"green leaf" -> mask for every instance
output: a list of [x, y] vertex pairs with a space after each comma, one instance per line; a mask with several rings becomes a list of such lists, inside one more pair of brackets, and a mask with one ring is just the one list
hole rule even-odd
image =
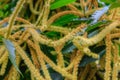
[[66, 5], [72, 3], [76, 1], [77, 0], [56, 0], [55, 2], [51, 4], [50, 9], [52, 10]]
[[8, 4], [4, 4], [6, 5], [2, 8], [5, 10], [6, 10], [10, 7], [9, 6]]
[[3, 43], [2, 38], [4, 37], [0, 35], [0, 45], [4, 44]]
[[58, 26], [62, 26], [70, 22], [74, 19], [78, 18], [78, 17], [72, 14], [69, 14], [65, 15], [56, 20], [53, 24], [54, 25]]
[[1, 9], [0, 12], [0, 17], [4, 17], [4, 13]]
[[23, 76], [16, 63], [16, 58], [15, 60], [16, 56], [15, 53], [15, 49], [14, 45], [11, 41], [4, 38], [2, 39], [9, 53], [9, 58], [11, 62], [17, 71]]
[[3, 36], [0, 35], [0, 42], [2, 40]]
[[120, 55], [120, 45], [118, 45], [119, 51], [119, 57]]
[[59, 32], [49, 31], [51, 32], [47, 32], [43, 33], [49, 38], [54, 39], [59, 39], [60, 37], [60, 33]]
[[97, 23], [90, 26], [87, 26], [89, 27], [85, 30], [88, 32], [98, 27], [103, 24], [105, 24], [109, 21], [99, 21], [101, 22], [97, 22]]
[[110, 9], [111, 9], [115, 8], [120, 7], [120, 0], [117, 1], [111, 4]]
[[100, 0], [101, 2], [105, 2], [107, 4], [111, 4], [117, 0]]

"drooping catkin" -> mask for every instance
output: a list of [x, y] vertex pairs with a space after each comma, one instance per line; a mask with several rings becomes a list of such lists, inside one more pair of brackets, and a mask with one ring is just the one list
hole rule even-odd
[[35, 10], [33, 7], [33, 0], [29, 0], [30, 11], [34, 14], [38, 14], [36, 15], [40, 14], [40, 11]]
[[38, 33], [33, 29], [29, 28], [28, 30], [30, 34], [31, 34], [34, 39], [34, 40], [38, 41], [42, 44], [45, 44], [49, 46], [53, 46], [52, 40], [50, 39], [48, 39], [46, 40], [39, 36], [41, 35]]
[[5, 51], [1, 58], [0, 59], [0, 64], [2, 64], [8, 57], [8, 53], [5, 49]]
[[75, 5], [69, 4], [66, 6], [69, 7], [72, 11], [76, 11], [79, 12], [81, 11], [74, 6]]
[[28, 29], [29, 33], [31, 34], [34, 39], [42, 44], [45, 44], [52, 47], [61, 46], [59, 45], [63, 44], [69, 40], [73, 39], [77, 32], [81, 31], [81, 29], [85, 27], [85, 24], [82, 24], [79, 26], [70, 33], [64, 37], [56, 41], [54, 41], [50, 39], [48, 39], [46, 40], [39, 36], [41, 35], [33, 29], [31, 28]]
[[[71, 80], [72, 76], [72, 75], [68, 73], [65, 69], [63, 69], [58, 66], [50, 59], [42, 52], [41, 53], [44, 57], [44, 59], [54, 70], [58, 72], [65, 77], [70, 78]], [[32, 45], [31, 47], [34, 49], [36, 49], [34, 45], [33, 45], [34, 44], [30, 42], [30, 45]], [[30, 40], [29, 39], [29, 41], [30, 41]]]
[[20, 11], [22, 7], [25, 2], [25, 0], [19, 0], [17, 3], [17, 4], [14, 11], [13, 12], [8, 23], [8, 31], [6, 37], [7, 39], [11, 33], [12, 27], [14, 25], [15, 21], [15, 19]]
[[72, 29], [70, 28], [63, 27], [51, 25], [52, 26], [48, 26], [50, 27], [46, 30], [51, 31], [59, 32], [66, 35], [72, 31]]
[[85, 46], [83, 46], [77, 41], [79, 40], [74, 39], [73, 42], [74, 45], [81, 51], [85, 53], [85, 54], [94, 58], [97, 58], [98, 60], [99, 56], [99, 55], [92, 52], [91, 52], [89, 48]]
[[64, 45], [65, 44], [61, 44], [60, 46], [55, 47], [55, 51], [57, 52], [57, 62], [58, 66], [59, 66], [63, 68], [65, 67], [64, 62], [64, 60], [63, 55], [61, 51]]
[[18, 31], [16, 32], [11, 36], [16, 39], [17, 38], [19, 38], [20, 34], [21, 36], [22, 31]]
[[[2, 75], [2, 77], [5, 73], [7, 67], [8, 61], [8, 55], [2, 64], [0, 71], [0, 75]], [[7, 50], [6, 53], [8, 53]]]
[[77, 56], [76, 54], [77, 57], [74, 61], [73, 74], [73, 79], [71, 80], [79, 80], [77, 79], [78, 75], [78, 67], [80, 62], [84, 55], [79, 49], [77, 52]]
[[118, 63], [119, 51], [118, 52], [119, 49], [117, 44], [116, 44], [112, 46], [113, 52], [113, 67], [112, 76], [112, 80], [118, 80], [118, 76], [117, 78], [118, 74], [118, 71], [117, 66], [118, 68], [117, 63]]
[[104, 79], [106, 80], [110, 80], [111, 74], [111, 56], [112, 58], [111, 53], [111, 39], [110, 34], [107, 34], [106, 38], [105, 42], [106, 40], [106, 52], [105, 65], [105, 72]]
[[111, 34], [111, 38], [119, 38], [120, 37], [120, 33], [113, 33], [115, 34]]
[[25, 30], [21, 36], [20, 37], [20, 41], [19, 39], [18, 44], [21, 44], [25, 41], [30, 37], [30, 34], [26, 31]]
[[50, 11], [50, 4], [51, 0], [47, 0], [46, 2], [45, 0], [44, 9], [42, 21], [42, 26], [40, 30], [43, 31], [45, 31], [48, 27], [49, 29], [48, 22], [48, 18]]
[[33, 63], [37, 69], [40, 69], [40, 64], [39, 64], [37, 56], [34, 49], [31, 47], [29, 47], [31, 56], [32, 58]]
[[1, 58], [5, 50], [5, 46], [1, 46], [0, 49], [0, 58]]
[[42, 54], [44, 57], [44, 59], [52, 68], [53, 69], [57, 72], [59, 73], [63, 76], [69, 78], [67, 79], [72, 79], [73, 76], [66, 71], [66, 70], [61, 68], [58, 66], [51, 60], [43, 53]]
[[82, 36], [75, 37], [76, 41], [77, 39], [81, 45], [86, 46], [91, 46], [99, 42], [109, 33], [115, 28], [116, 28], [119, 24], [120, 26], [119, 21], [115, 21], [113, 22], [108, 26], [105, 27], [105, 29], [103, 29], [100, 33], [96, 35], [91, 38], [87, 39], [89, 38], [80, 37]]
[[60, 67], [64, 67], [64, 61], [62, 53], [59, 51], [57, 51], [57, 63]]
[[46, 65], [44, 59], [44, 57], [41, 53], [43, 52], [40, 50], [39, 43], [37, 42], [35, 42], [35, 47], [36, 49], [35, 50], [37, 54], [38, 60], [40, 63], [42, 69], [45, 77], [47, 80], [51, 80], [51, 78]]
[[28, 67], [30, 71], [36, 79], [37, 80], [44, 80], [44, 79], [40, 74], [39, 72], [32, 63], [22, 48], [15, 43], [14, 43], [16, 50], [21, 57], [24, 61], [25, 63]]
[[55, 47], [56, 47], [67, 42], [67, 41], [72, 40], [77, 33], [83, 30], [81, 29], [87, 26], [85, 25], [87, 24], [80, 24], [79, 26], [69, 33], [69, 34], [62, 38], [58, 40], [53, 42], [54, 46]]

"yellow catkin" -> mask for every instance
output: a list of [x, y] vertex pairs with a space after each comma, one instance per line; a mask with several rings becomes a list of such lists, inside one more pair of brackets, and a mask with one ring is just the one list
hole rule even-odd
[[113, 33], [115, 34], [111, 34], [111, 38], [119, 38], [120, 37], [120, 33]]
[[2, 64], [8, 57], [8, 52], [6, 50], [0, 59], [0, 64]]
[[46, 40], [39, 36], [41, 35], [33, 29], [29, 28], [28, 30], [34, 39], [34, 40], [39, 41], [41, 42], [39, 43], [45, 44], [49, 46], [53, 46], [53, 44], [51, 44], [52, 40], [50, 39]]
[[[29, 21], [24, 19], [20, 17], [16, 17], [16, 21], [18, 21], [22, 22], [26, 24], [31, 24]], [[4, 18], [4, 19], [0, 21], [0, 25], [5, 23], [9, 21], [10, 17], [8, 17]], [[8, 28], [8, 27], [7, 26], [7, 28]]]
[[83, 48], [83, 52], [85, 52], [85, 54], [94, 58], [99, 59], [99, 55], [92, 52], [90, 50], [88, 47], [84, 47], [86, 48]]
[[56, 41], [52, 41], [51, 39], [46, 40], [39, 36], [41, 35], [33, 29], [31, 28], [28, 29], [28, 30], [34, 39], [42, 44], [45, 44], [49, 46], [56, 47], [61, 45], [62, 44], [63, 44], [69, 40], [73, 39], [77, 32], [81, 31], [81, 29], [85, 27], [85, 24], [83, 24], [79, 26], [70, 33], [64, 37]]
[[96, 35], [91, 38], [87, 39], [89, 38], [86, 38], [79, 36], [74, 39], [77, 39], [81, 45], [86, 46], [91, 46], [99, 42], [109, 33], [115, 28], [119, 25], [119, 21], [115, 21], [113, 22], [108, 26], [105, 27], [105, 29], [103, 29], [100, 33]]
[[33, 14], [38, 14], [36, 15], [40, 14], [40, 12], [34, 9], [33, 6], [33, 0], [29, 0], [29, 3], [30, 9]]
[[[17, 29], [21, 28], [21, 26], [25, 28], [35, 28], [31, 26], [33, 25], [14, 25], [13, 30], [17, 30]], [[2, 35], [4, 35], [8, 29], [8, 27], [3, 27], [5, 28], [0, 28], [0, 35], [2, 32]]]
[[120, 33], [120, 29], [118, 28], [114, 28], [116, 29], [113, 29], [111, 33], [114, 33], [112, 34], [116, 33]]
[[57, 51], [57, 63], [60, 67], [64, 67], [64, 61], [63, 56], [61, 52], [62, 51]]
[[17, 4], [14, 11], [13, 12], [8, 23], [8, 31], [6, 37], [7, 39], [11, 33], [12, 27], [14, 25], [15, 21], [15, 19], [20, 11], [22, 7], [25, 2], [25, 0], [19, 0], [17, 3]]
[[74, 59], [65, 69], [67, 71], [73, 68], [74, 63]]
[[93, 5], [94, 3], [95, 8], [98, 8], [98, 1], [97, 0], [93, 0]]
[[34, 64], [37, 69], [40, 69], [40, 65], [38, 61], [37, 56], [34, 49], [29, 46], [30, 52], [32, 59], [32, 60]]
[[8, 73], [6, 78], [9, 78], [6, 80], [12, 80], [12, 78], [13, 78], [11, 73], [13, 69], [12, 68], [8, 71], [10, 72]]
[[46, 29], [49, 31], [54, 31], [59, 32], [66, 35], [72, 31], [72, 29], [70, 28], [63, 27], [51, 25], [52, 26], [48, 26], [50, 27]]
[[35, 44], [35, 46], [36, 50], [35, 48], [37, 55], [38, 59], [41, 65], [42, 69], [44, 73], [44, 75], [47, 80], [51, 80], [50, 74], [49, 73], [47, 69], [47, 67], [45, 63], [43, 55], [41, 54], [42, 52], [40, 49], [39, 45], [36, 41]]
[[[54, 70], [58, 72], [65, 77], [69, 78], [70, 80], [73, 76], [67, 72], [65, 71], [67, 70], [62, 69], [58, 66], [51, 60], [43, 53], [41, 51], [42, 56], [43, 54], [44, 59]], [[34, 46], [31, 46], [33, 49], [36, 49], [34, 45], [29, 41], [31, 43], [29, 44]]]
[[118, 52], [119, 49], [117, 44], [114, 45], [116, 46], [112, 46], [113, 50], [113, 63], [114, 63], [113, 67], [112, 76], [112, 80], [118, 80], [118, 76], [117, 78], [118, 74], [117, 65], [118, 61], [119, 51]]
[[44, 79], [40, 74], [39, 72], [35, 67], [27, 56], [23, 49], [19, 46], [16, 44], [14, 44], [16, 49], [16, 50], [21, 57], [24, 61], [25, 63], [28, 67], [30, 71], [36, 79], [37, 80], [44, 80]]
[[50, 4], [51, 0], [46, 0], [48, 1], [45, 1], [44, 9], [42, 21], [42, 26], [40, 30], [43, 31], [44, 31], [48, 28], [49, 28], [48, 24], [47, 20], [48, 22], [48, 18], [50, 11]]
[[70, 32], [72, 33], [70, 33], [64, 37], [58, 40], [53, 42], [54, 46], [55, 47], [56, 47], [67, 42], [69, 40], [73, 39], [76, 34], [81, 31], [82, 31], [82, 28], [86, 27], [86, 24], [82, 24], [80, 25], [72, 31]]
[[3, 76], [5, 73], [8, 62], [8, 57], [7, 57], [2, 64], [0, 72], [0, 76], [1, 74]]
[[106, 52], [105, 65], [105, 72], [104, 79], [106, 80], [110, 80], [111, 74], [111, 59], [112, 61], [111, 56], [111, 39], [110, 34], [107, 34], [106, 39]]
[[75, 5], [69, 4], [67, 5], [71, 10], [80, 12], [81, 11], [74, 6]]
[[99, 56], [99, 55], [92, 52], [90, 50], [88, 47], [85, 47], [79, 44], [81, 43], [77, 42], [79, 41], [75, 39], [74, 38], [73, 43], [76, 47], [87, 55], [93, 57], [93, 58], [97, 58], [98, 60]]
[[39, 15], [35, 24], [39, 29], [40, 27], [41, 26], [37, 26], [41, 24], [43, 14], [44, 10], [45, 9], [42, 9]]
[[20, 38], [19, 37], [22, 32], [23, 31], [18, 31], [11, 36], [16, 39], [16, 38]]
[[[82, 53], [77, 55], [78, 55], [73, 57], [73, 59], [67, 67], [65, 67], [65, 70], [68, 71], [73, 68], [75, 62], [76, 63], [76, 59], [77, 61], [80, 59], [81, 60], [82, 56], [84, 56], [84, 54]], [[79, 52], [79, 51], [78, 51]], [[80, 57], [80, 58], [79, 58]]]
[[1, 46], [0, 49], [0, 59], [3, 54], [5, 50], [5, 46]]
[[100, 63], [100, 68], [98, 69], [103, 70], [104, 70], [105, 66], [105, 54], [100, 60], [99, 65]]
[[35, 80], [34, 76], [31, 74], [31, 80]]
[[32, 41], [28, 39], [27, 41], [26, 41], [28, 45], [34, 49], [35, 49], [35, 45]]
[[58, 66], [59, 66], [63, 68], [65, 67], [64, 62], [64, 60], [63, 55], [61, 51], [64, 45], [65, 44], [61, 44], [60, 46], [55, 47], [55, 51], [57, 52], [57, 62]]
[[84, 55], [83, 53], [78, 50], [77, 52], [77, 56], [76, 54], [77, 58], [73, 61], [76, 61], [74, 63], [73, 72], [73, 76], [74, 76], [72, 80], [77, 80], [78, 74], [78, 67], [81, 60]]
[[55, 63], [54, 65], [54, 62], [47, 57], [43, 52], [42, 55], [43, 55], [46, 62], [57, 72], [58, 72], [63, 76], [69, 78], [67, 79], [72, 79], [73, 76], [67, 72], [67, 71], [63, 69], [58, 66], [57, 67]]
[[42, 3], [42, 0], [38, 0], [35, 4], [35, 9], [36, 11], [39, 7], [40, 3]]
[[29, 35], [31, 34], [27, 33], [27, 31], [24, 31], [22, 35], [20, 36], [20, 40], [16, 43], [21, 44], [25, 41], [31, 36]]

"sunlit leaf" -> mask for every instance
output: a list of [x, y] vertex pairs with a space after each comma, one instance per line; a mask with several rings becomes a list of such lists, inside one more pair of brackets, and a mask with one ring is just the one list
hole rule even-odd
[[68, 14], [66, 15], [65, 15], [56, 20], [53, 24], [54, 25], [58, 26], [62, 26], [70, 22], [74, 19], [78, 17], [72, 14]]
[[1, 9], [0, 11], [0, 17], [3, 17], [4, 15], [4, 13]]
[[15, 50], [14, 44], [9, 40], [4, 38], [2, 39], [9, 53], [9, 58], [11, 62], [17, 71], [22, 75], [22, 74], [18, 67], [16, 63], [16, 61], [15, 57], [16, 59]]
[[89, 27], [85, 30], [88, 32], [98, 27], [103, 24], [105, 24], [109, 21], [100, 21], [92, 25], [88, 26]]
[[53, 4], [52, 2], [50, 9], [52, 10], [66, 5], [72, 3], [76, 1], [77, 0], [56, 0]]
[[120, 7], [120, 0], [117, 1], [111, 4], [110, 9], [111, 9], [115, 8]]

